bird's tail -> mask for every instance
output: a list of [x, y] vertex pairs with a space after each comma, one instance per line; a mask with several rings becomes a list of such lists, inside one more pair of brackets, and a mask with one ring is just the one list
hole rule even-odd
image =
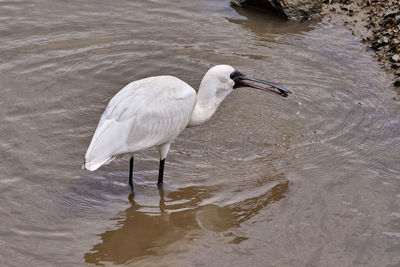
[[87, 161], [85, 159], [84, 165], [83, 163], [82, 169], [86, 169], [90, 171], [94, 171], [96, 170], [103, 165], [106, 165], [110, 163], [110, 162], [116, 158], [116, 156], [111, 156], [113, 157], [109, 157], [104, 160], [96, 161], [97, 160]]
[[115, 158], [114, 154], [113, 145], [112, 139], [105, 134], [105, 138], [97, 135], [97, 130], [89, 146], [85, 156], [85, 161], [83, 167], [90, 171], [94, 171], [103, 165], [111, 162]]
[[121, 138], [123, 139], [125, 137], [121, 137], [121, 131], [118, 124], [113, 121], [103, 121], [103, 123], [101, 119], [92, 139], [85, 156], [84, 168], [90, 171], [94, 171], [103, 165], [109, 163], [116, 158], [116, 155], [119, 155], [121, 151], [120, 147], [122, 142], [120, 142]]

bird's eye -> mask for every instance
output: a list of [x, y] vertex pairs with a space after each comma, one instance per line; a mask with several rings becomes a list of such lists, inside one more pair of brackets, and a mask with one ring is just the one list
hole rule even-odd
[[230, 79], [234, 80], [238, 78], [241, 74], [239, 71], [235, 71], [230, 74]]

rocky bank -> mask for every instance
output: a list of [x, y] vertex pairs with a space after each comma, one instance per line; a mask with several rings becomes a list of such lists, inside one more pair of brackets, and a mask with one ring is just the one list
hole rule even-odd
[[278, 13], [284, 16], [290, 21], [299, 22], [319, 16], [322, 10], [322, 0], [232, 0], [233, 3], [242, 6], [254, 6], [270, 10]]
[[398, 98], [400, 99], [400, 9], [400, 0], [324, 0], [323, 13], [328, 15], [331, 22], [338, 25], [343, 25], [350, 29], [354, 35], [358, 37], [366, 44], [368, 48], [377, 58], [383, 68], [387, 71], [394, 74], [394, 80], [393, 84], [396, 88], [399, 94]]

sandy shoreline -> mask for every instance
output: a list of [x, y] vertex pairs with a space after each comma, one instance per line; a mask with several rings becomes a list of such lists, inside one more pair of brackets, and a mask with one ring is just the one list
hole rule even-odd
[[388, 72], [393, 74], [393, 85], [398, 93], [396, 100], [400, 100], [400, 18], [399, 1], [390, 0], [386, 1], [368, 0], [324, 0], [323, 14], [330, 15], [329, 19], [333, 24], [345, 26], [351, 30], [353, 34], [359, 38], [367, 45], [367, 49], [374, 54], [382, 67]]

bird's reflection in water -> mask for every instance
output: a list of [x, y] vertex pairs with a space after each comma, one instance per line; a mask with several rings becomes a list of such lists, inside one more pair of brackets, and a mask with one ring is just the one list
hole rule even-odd
[[[117, 221], [116, 229], [106, 231], [100, 235], [101, 243], [97, 244], [84, 256], [86, 263], [102, 265], [107, 263], [120, 264], [139, 262], [150, 256], [153, 262], [158, 258], [174, 255], [173, 260], [177, 260], [179, 254], [197, 247], [196, 239], [201, 237], [207, 231], [221, 233], [229, 239], [227, 243], [239, 243], [248, 238], [235, 236], [228, 230], [238, 227], [243, 222], [248, 220], [269, 204], [284, 198], [289, 189], [289, 183], [281, 174], [273, 179], [279, 182], [269, 190], [263, 194], [246, 200], [223, 207], [210, 204], [200, 206], [201, 201], [208, 198], [216, 191], [212, 188], [189, 187], [168, 193], [166, 201], [164, 189], [159, 189], [159, 200], [158, 213], [154, 212], [154, 207], [148, 207], [138, 204], [133, 194], [129, 195], [130, 206], [123, 214], [112, 219]], [[189, 201], [182, 202], [182, 198]]]

